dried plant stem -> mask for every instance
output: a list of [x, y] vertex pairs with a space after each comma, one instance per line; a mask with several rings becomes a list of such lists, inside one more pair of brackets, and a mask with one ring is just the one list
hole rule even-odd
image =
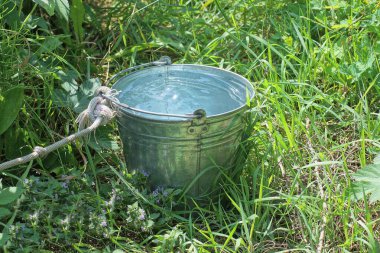
[[[322, 209], [322, 222], [321, 229], [319, 237], [317, 249], [316, 253], [321, 253], [324, 247], [325, 231], [326, 226], [327, 222], [327, 213], [328, 209], [326, 199], [327, 201], [327, 196], [323, 188], [322, 178], [321, 177], [319, 171], [321, 170], [321, 166], [315, 166], [315, 172], [319, 190], [319, 194], [323, 200]], [[312, 145], [310, 137], [308, 135], [307, 140], [307, 145], [313, 156], [312, 163], [314, 163], [318, 161], [318, 159], [317, 154]], [[310, 120], [308, 117], [306, 120], [306, 130], [308, 131], [310, 127]]]

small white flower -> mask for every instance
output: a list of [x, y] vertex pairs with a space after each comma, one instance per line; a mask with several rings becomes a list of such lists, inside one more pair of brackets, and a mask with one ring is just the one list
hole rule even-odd
[[37, 220], [38, 218], [38, 213], [36, 212], [33, 214], [29, 215], [29, 219], [32, 220]]
[[62, 220], [61, 221], [61, 225], [65, 225], [69, 223], [69, 218], [67, 215], [66, 218]]

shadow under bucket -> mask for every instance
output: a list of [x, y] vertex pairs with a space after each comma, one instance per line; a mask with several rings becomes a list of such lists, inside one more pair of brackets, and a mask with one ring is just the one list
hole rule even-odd
[[245, 103], [255, 95], [249, 81], [241, 76], [226, 70], [199, 65], [177, 64], [165, 64], [138, 70], [117, 80], [112, 88], [118, 91], [116, 97], [119, 110], [119, 119], [118, 124], [128, 169], [141, 171], [148, 174], [148, 183], [152, 190], [158, 187], [187, 189], [187, 194], [198, 199], [207, 194], [217, 185], [221, 170], [227, 172], [234, 169], [235, 156], [240, 142], [243, 129], [243, 115], [247, 107]]

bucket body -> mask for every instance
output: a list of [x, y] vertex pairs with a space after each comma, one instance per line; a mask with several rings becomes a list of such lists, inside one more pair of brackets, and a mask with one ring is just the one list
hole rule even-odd
[[218, 179], [222, 171], [227, 172], [234, 169], [235, 155], [241, 140], [241, 136], [244, 126], [243, 121], [243, 115], [246, 109], [246, 100], [253, 97], [253, 90], [248, 80], [231, 72], [216, 68], [197, 65], [175, 65], [157, 66], [137, 71], [120, 79], [112, 87], [119, 92], [116, 99], [129, 106], [119, 108], [118, 125], [128, 169], [141, 171], [148, 174], [148, 182], [152, 190], [159, 187], [168, 188], [181, 188], [186, 189], [188, 194], [194, 197], [201, 197], [208, 194], [218, 183]]

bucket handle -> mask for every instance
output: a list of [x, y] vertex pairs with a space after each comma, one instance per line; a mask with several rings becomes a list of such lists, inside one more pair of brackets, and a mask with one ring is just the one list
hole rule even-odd
[[[126, 104], [120, 102], [115, 98], [113, 96], [109, 96], [105, 94], [102, 93], [99, 95], [108, 100], [112, 103], [120, 107], [133, 111], [141, 113], [159, 116], [171, 117], [184, 118], [194, 119], [195, 118], [205, 118], [206, 115], [204, 110], [202, 109], [198, 109], [192, 113], [186, 114], [177, 114], [159, 113], [143, 110], [132, 107]], [[105, 84], [107, 87], [110, 82], [114, 80], [121, 75], [130, 72], [146, 67], [157, 66], [172, 65], [171, 58], [167, 56], [163, 56], [157, 61], [155, 61], [128, 68], [121, 71], [110, 78]]]
[[121, 75], [125, 73], [131, 72], [139, 69], [147, 67], [156, 66], [170, 65], [172, 64], [171, 59], [169, 56], [163, 56], [157, 61], [155, 61], [138, 65], [138, 66], [131, 67], [123, 70], [114, 75], [107, 81], [106, 80], [105, 86], [106, 86], [112, 81]]

